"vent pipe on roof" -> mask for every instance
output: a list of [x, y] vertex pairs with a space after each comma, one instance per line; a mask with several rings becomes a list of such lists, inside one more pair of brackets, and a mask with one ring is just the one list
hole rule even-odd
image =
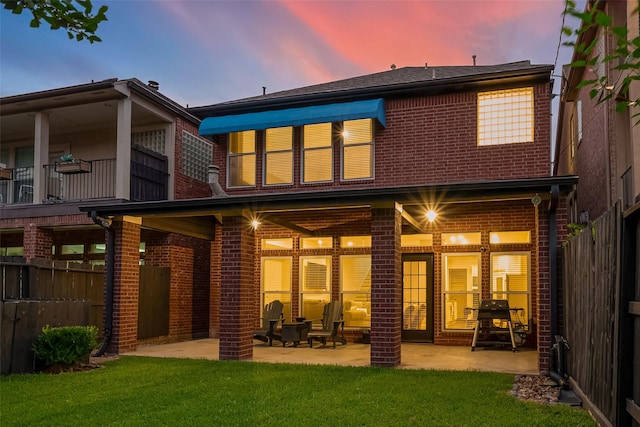
[[473, 62], [473, 66], [476, 66], [476, 55], [472, 55]]
[[266, 95], [266, 86], [264, 86], [262, 87], [263, 93], [261, 94]]
[[157, 81], [149, 80], [148, 82], [148, 86], [153, 89], [155, 90], [159, 90], [159, 83]]
[[212, 198], [223, 197], [229, 197], [222, 188], [219, 182], [219, 176], [220, 174], [218, 165], [209, 165], [208, 170], [208, 182], [211, 188], [213, 193]]
[[426, 61], [425, 63], [425, 69], [429, 68], [428, 67], [428, 63]]

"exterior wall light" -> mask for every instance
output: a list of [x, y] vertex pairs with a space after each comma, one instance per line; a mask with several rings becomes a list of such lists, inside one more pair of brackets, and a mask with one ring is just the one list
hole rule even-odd
[[429, 221], [429, 222], [433, 223], [435, 220], [437, 216], [437, 213], [433, 210], [429, 210], [428, 212], [427, 210], [426, 216]]
[[260, 226], [260, 222], [257, 219], [253, 219], [251, 223], [251, 224], [254, 229], [254, 230], [258, 228]]

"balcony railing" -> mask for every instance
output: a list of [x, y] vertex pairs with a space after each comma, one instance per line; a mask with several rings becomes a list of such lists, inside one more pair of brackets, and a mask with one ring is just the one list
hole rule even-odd
[[[67, 164], [60, 168], [61, 163], [44, 165], [44, 198], [43, 203], [74, 201], [115, 197], [116, 176], [115, 171], [116, 163], [115, 159], [105, 159], [101, 160], [84, 161], [76, 169]], [[19, 168], [5, 169], [4, 179], [0, 179], [0, 204], [25, 204], [34, 202], [35, 189], [34, 180], [34, 167], [21, 167]]]
[[19, 167], [15, 168], [3, 169], [5, 172], [0, 180], [0, 204], [32, 203], [34, 191], [33, 180], [34, 172], [32, 167]]
[[62, 201], [73, 201], [115, 197], [116, 175], [115, 171], [116, 163], [115, 158], [89, 161], [78, 161], [71, 163], [57, 163], [49, 165], [44, 165], [45, 181], [45, 201], [51, 202]]

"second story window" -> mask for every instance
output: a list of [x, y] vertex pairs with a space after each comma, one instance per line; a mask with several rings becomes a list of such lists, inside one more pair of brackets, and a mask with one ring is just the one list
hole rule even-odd
[[303, 174], [302, 182], [305, 183], [331, 181], [333, 177], [332, 123], [320, 123], [318, 124], [305, 125], [303, 129], [302, 160], [303, 165], [302, 176]]
[[255, 131], [249, 130], [250, 131], [234, 132], [229, 134], [228, 178], [227, 182], [229, 187], [255, 186], [256, 182], [256, 142]]
[[533, 87], [522, 88], [484, 92], [478, 93], [478, 138], [477, 142], [478, 146], [500, 145], [505, 144], [533, 142], [534, 137], [533, 98]]
[[293, 127], [282, 127], [280, 128], [271, 128], [266, 130], [265, 137], [264, 184], [268, 185], [285, 184], [293, 184], [293, 153], [292, 149], [293, 131]]
[[373, 140], [372, 119], [361, 119], [357, 120], [344, 121], [341, 135], [342, 137], [342, 180], [362, 179], [373, 178]]

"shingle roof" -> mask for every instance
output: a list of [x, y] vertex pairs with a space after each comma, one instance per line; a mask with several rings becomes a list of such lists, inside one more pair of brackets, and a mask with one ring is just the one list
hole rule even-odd
[[487, 79], [542, 74], [549, 78], [553, 65], [532, 65], [529, 60], [510, 63], [493, 65], [447, 66], [434, 66], [406, 67], [340, 80], [298, 88], [252, 97], [228, 101], [208, 106], [196, 107], [189, 110], [198, 115], [207, 111], [238, 107], [244, 105], [268, 104], [312, 97], [327, 98], [367, 91], [380, 91], [389, 92], [406, 90], [415, 87], [427, 87], [431, 85], [438, 85], [487, 80]]

